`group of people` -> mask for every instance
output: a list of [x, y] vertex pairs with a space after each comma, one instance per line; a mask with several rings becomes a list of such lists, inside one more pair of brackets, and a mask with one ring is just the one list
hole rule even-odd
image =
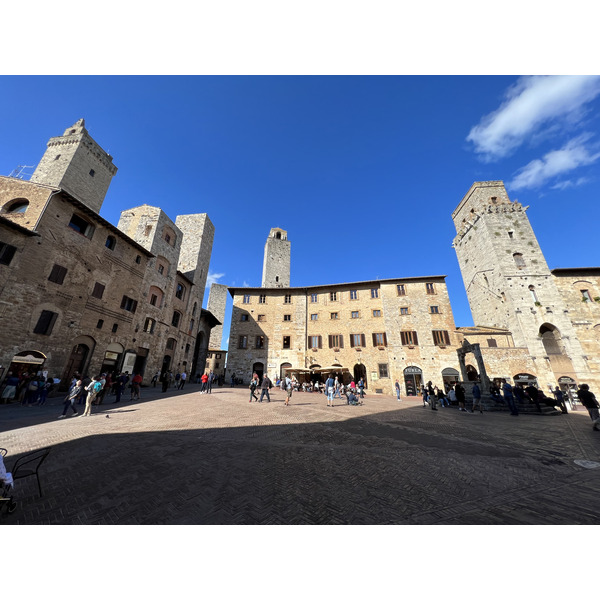
[[[338, 378], [330, 375], [324, 384], [314, 381], [309, 384], [305, 383], [300, 384], [294, 375], [290, 377], [287, 375], [282, 378], [277, 378], [275, 386], [286, 392], [285, 406], [289, 406], [292, 395], [294, 391], [325, 393], [327, 398], [327, 407], [334, 407], [334, 398], [345, 398], [346, 404], [353, 405], [363, 404], [360, 399], [364, 398], [364, 381], [361, 377], [358, 387], [353, 379], [346, 387]], [[262, 379], [254, 372], [249, 385], [250, 395], [249, 402], [263, 402], [264, 397], [266, 402], [270, 402], [269, 390], [273, 388], [273, 383], [266, 373]], [[261, 390], [260, 398], [256, 393], [259, 389]]]
[[28, 407], [35, 406], [43, 406], [46, 402], [48, 395], [52, 393], [57, 387], [60, 382], [60, 378], [56, 377], [50, 377], [48, 371], [44, 371], [30, 372], [26, 371], [18, 372], [9, 371], [4, 382], [4, 386], [0, 398], [0, 403], [8, 404], [14, 402]]

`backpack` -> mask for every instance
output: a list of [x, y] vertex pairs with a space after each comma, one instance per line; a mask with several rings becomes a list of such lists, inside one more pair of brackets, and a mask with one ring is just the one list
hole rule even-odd
[[99, 393], [101, 391], [102, 387], [102, 386], [101, 382], [97, 381], [98, 382], [95, 382], [93, 387], [92, 390], [95, 394]]

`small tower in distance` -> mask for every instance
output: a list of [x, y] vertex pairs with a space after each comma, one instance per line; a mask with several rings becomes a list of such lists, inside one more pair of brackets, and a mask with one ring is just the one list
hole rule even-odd
[[99, 213], [113, 176], [117, 173], [117, 168], [112, 162], [112, 157], [106, 152], [94, 141], [85, 128], [85, 119], [79, 119], [75, 124], [67, 128], [62, 136], [53, 137], [48, 142], [46, 151], [29, 181], [61, 188], [85, 204], [91, 209]]
[[262, 282], [262, 287], [290, 287], [291, 242], [287, 238], [287, 231], [277, 228], [272, 228], [270, 232], [265, 245], [264, 256]]

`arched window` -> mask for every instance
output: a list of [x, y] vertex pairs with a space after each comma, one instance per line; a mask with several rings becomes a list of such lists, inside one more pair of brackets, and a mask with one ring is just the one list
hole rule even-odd
[[5, 211], [8, 213], [25, 213], [29, 205], [29, 201], [24, 198], [17, 198], [5, 206]]
[[163, 230], [163, 238], [169, 245], [174, 246], [175, 246], [176, 240], [176, 235], [174, 231], [169, 227], [165, 226]]
[[111, 249], [109, 250], [114, 250], [114, 249], [116, 245], [116, 239], [113, 235], [109, 235], [106, 240], [105, 244], [106, 248]]
[[185, 296], [185, 293], [186, 289], [181, 283], [177, 283], [175, 295], [178, 299], [183, 300]]
[[156, 308], [161, 308], [162, 306], [164, 295], [163, 291], [159, 288], [155, 286], [151, 286], [149, 290], [149, 303], [153, 306], [158, 307]]
[[172, 320], [172, 324], [174, 327], [178, 327], [181, 319], [181, 313], [178, 311], [174, 311], [173, 313]]
[[91, 239], [94, 231], [94, 226], [84, 218], [77, 214], [73, 214], [70, 221], [68, 226], [77, 232]]
[[545, 350], [548, 355], [556, 355], [565, 354], [560, 332], [556, 327], [550, 324], [545, 324], [540, 327], [539, 333], [540, 333]]
[[517, 267], [518, 268], [522, 268], [526, 266], [523, 257], [524, 256], [520, 253], [513, 253], [513, 258]]
[[170, 264], [165, 257], [159, 256], [156, 261], [156, 268], [159, 273], [160, 274], [166, 276], [164, 277], [168, 276]]

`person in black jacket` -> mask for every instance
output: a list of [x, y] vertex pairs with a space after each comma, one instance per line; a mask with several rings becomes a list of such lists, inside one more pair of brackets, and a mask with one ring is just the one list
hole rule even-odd
[[598, 426], [600, 419], [600, 406], [594, 394], [590, 392], [588, 384], [581, 384], [577, 393], [578, 398], [588, 411], [593, 423], [593, 431], [600, 431]]
[[263, 402], [263, 397], [266, 395], [267, 400], [265, 401], [270, 402], [269, 389], [271, 389], [272, 385], [272, 383], [268, 376], [268, 375], [265, 374], [262, 381], [261, 388], [261, 395], [259, 401], [259, 402]]

